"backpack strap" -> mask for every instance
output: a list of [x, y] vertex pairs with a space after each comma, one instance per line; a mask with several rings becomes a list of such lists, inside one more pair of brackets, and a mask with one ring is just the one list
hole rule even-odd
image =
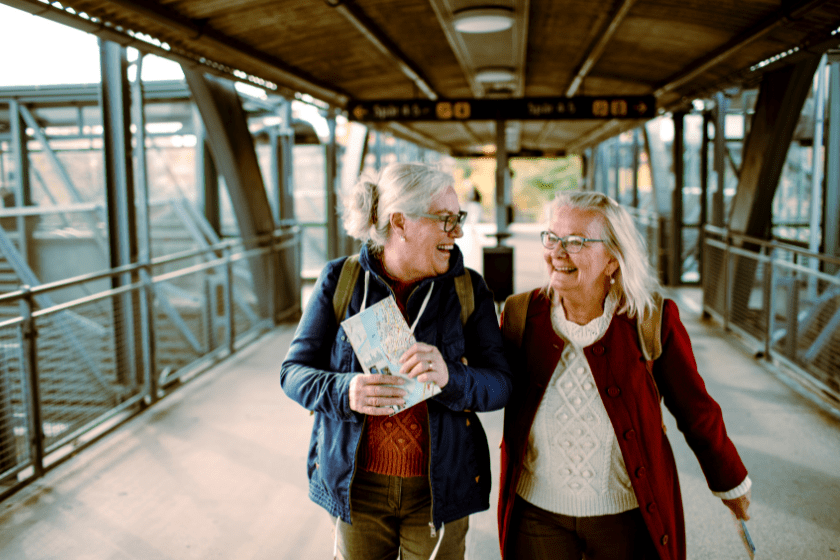
[[[344, 318], [362, 267], [359, 262], [359, 254], [347, 257], [343, 264], [333, 297], [333, 305], [336, 321], [340, 324]], [[470, 272], [465, 269], [464, 274], [454, 278], [456, 292], [461, 304], [461, 312], [460, 317], [464, 326], [474, 310], [474, 293]]]
[[463, 274], [454, 278], [456, 292], [461, 304], [461, 312], [460, 316], [463, 327], [474, 310], [474, 295], [470, 271], [465, 268]]
[[647, 361], [654, 361], [662, 354], [661, 335], [662, 309], [663, 305], [663, 296], [658, 293], [653, 294], [654, 304], [652, 313], [643, 319], [637, 322], [637, 327], [643, 355]]
[[[642, 353], [646, 361], [646, 368], [656, 392], [657, 402], [661, 401], [661, 396], [655, 379], [653, 373], [653, 365], [655, 360], [662, 354], [661, 329], [663, 306], [663, 296], [658, 292], [653, 295], [654, 304], [651, 314], [643, 319], [637, 321], [637, 327]], [[667, 431], [663, 416], [661, 419], [661, 426], [664, 434]]]
[[337, 323], [341, 323], [348, 307], [361, 269], [359, 262], [359, 255], [357, 254], [348, 257], [343, 264], [336, 287], [333, 298], [333, 307]]
[[503, 312], [504, 314], [504, 321], [502, 327], [503, 338], [508, 341], [514, 344], [517, 348], [521, 348], [527, 316], [527, 311], [530, 303], [532, 292], [530, 291], [512, 295], [506, 298]]

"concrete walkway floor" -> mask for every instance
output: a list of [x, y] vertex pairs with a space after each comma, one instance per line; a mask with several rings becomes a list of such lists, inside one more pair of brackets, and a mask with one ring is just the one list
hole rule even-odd
[[[199, 377], [0, 505], [0, 560], [212, 560], [325, 560], [332, 557], [333, 535], [328, 515], [308, 500], [305, 462], [312, 420], [307, 411], [288, 399], [280, 389], [277, 372], [293, 334], [293, 326], [282, 326]], [[696, 293], [681, 291], [677, 296], [707, 387], [723, 408], [728, 429], [748, 467], [754, 483], [750, 529], [761, 559], [840, 560], [840, 421], [797, 394], [714, 323], [700, 322]], [[666, 420], [678, 463], [686, 513], [689, 560], [714, 560], [747, 558], [726, 508], [709, 493], [697, 463], [670, 417]], [[491, 510], [472, 517], [467, 556], [471, 560], [499, 559], [495, 525], [495, 494]], [[482, 415], [493, 452], [501, 436], [502, 412]], [[498, 456], [493, 453], [493, 469], [498, 474]]]

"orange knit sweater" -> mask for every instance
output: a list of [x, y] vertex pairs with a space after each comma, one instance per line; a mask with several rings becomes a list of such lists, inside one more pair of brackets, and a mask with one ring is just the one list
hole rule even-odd
[[[393, 416], [367, 416], [360, 446], [358, 467], [363, 470], [385, 475], [404, 477], [427, 476], [429, 459], [429, 435], [427, 406], [424, 401]], [[398, 306], [405, 316], [406, 301], [415, 284], [406, 284], [383, 275], [394, 290]]]

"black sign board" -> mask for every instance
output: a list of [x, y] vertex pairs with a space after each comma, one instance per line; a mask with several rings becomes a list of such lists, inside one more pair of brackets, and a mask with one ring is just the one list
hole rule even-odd
[[646, 119], [655, 117], [655, 98], [651, 96], [581, 96], [577, 97], [556, 97], [501, 99], [478, 99], [400, 100], [354, 101], [349, 104], [348, 109], [351, 120], [363, 122], [424, 121], [440, 122], [478, 120], [537, 120], [604, 119]]

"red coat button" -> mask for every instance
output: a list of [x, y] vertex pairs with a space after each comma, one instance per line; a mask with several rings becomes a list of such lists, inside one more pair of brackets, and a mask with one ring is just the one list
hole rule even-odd
[[619, 388], [615, 386], [612, 386], [607, 389], [607, 393], [609, 396], [614, 398], [620, 396], [621, 392]]
[[645, 476], [646, 471], [644, 467], [640, 467], [636, 469], [635, 474], [636, 478], [641, 478]]
[[624, 433], [624, 437], [626, 440], [630, 440], [634, 439], [636, 434], [634, 429], [629, 429]]
[[663, 535], [661, 539], [661, 543], [663, 546], [667, 545], [667, 544], [669, 540], [669, 536], [666, 534], [667, 535]]
[[649, 513], [653, 513], [657, 511], [657, 507], [656, 503], [652, 502], [647, 505], [647, 510]]
[[605, 352], [605, 347], [601, 345], [597, 345], [593, 347], [593, 353], [596, 355], [603, 355]]

